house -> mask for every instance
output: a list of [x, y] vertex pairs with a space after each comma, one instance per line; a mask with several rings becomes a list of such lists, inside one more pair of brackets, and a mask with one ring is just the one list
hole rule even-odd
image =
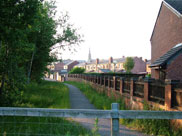
[[151, 70], [150, 66], [151, 64], [151, 60], [145, 60], [146, 64], [146, 72], [147, 74], [151, 74]]
[[164, 0], [161, 4], [161, 5], [151, 37], [150, 42], [151, 40], [151, 64], [150, 66], [152, 69], [151, 73], [153, 78], [162, 80], [167, 79], [178, 80], [182, 80], [182, 28], [182, 1], [180, 0]]
[[86, 63], [85, 62], [81, 62], [83, 63], [80, 63], [74, 66], [74, 68], [77, 67], [86, 69], [85, 65], [86, 67]]
[[76, 65], [80, 62], [69, 60], [64, 60], [61, 62], [57, 62], [59, 63], [52, 64], [46, 67], [50, 70], [50, 72], [45, 74], [45, 77], [52, 79], [54, 79], [58, 81], [64, 81], [65, 79], [65, 77], [67, 77], [68, 72]]
[[64, 65], [64, 69], [68, 70], [66, 71], [68, 72], [76, 65], [80, 63], [77, 61], [72, 61]]
[[[123, 66], [126, 60], [127, 59], [123, 56], [122, 58], [118, 58], [114, 59], [111, 57], [107, 60], [101, 59], [103, 60], [99, 60], [98, 58], [95, 60], [91, 60], [90, 62], [78, 64], [79, 65], [75, 65], [75, 67], [81, 67], [86, 69], [86, 72], [96, 72], [100, 73], [117, 72], [125, 72], [124, 66]], [[131, 72], [137, 74], [138, 74], [145, 72], [146, 74], [146, 63], [143, 59], [142, 61], [142, 57], [132, 57], [135, 63], [134, 67]]]

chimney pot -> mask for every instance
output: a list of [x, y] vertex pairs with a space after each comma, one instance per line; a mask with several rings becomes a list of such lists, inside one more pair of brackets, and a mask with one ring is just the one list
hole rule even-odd
[[99, 59], [97, 57], [96, 62], [96, 64], [99, 64]]
[[109, 59], [109, 63], [113, 63], [113, 58], [111, 56]]

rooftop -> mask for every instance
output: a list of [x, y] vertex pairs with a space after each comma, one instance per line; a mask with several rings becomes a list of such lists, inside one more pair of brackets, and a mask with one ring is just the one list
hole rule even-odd
[[163, 0], [167, 3], [173, 8], [181, 14], [182, 14], [182, 0]]
[[152, 64], [151, 63], [150, 67], [154, 67], [163, 66], [168, 63], [172, 60], [182, 52], [182, 43], [178, 44], [172, 48], [165, 54], [158, 59]]

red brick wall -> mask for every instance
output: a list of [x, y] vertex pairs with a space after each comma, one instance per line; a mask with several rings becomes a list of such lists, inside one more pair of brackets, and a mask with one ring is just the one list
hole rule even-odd
[[170, 65], [169, 64], [166, 73], [167, 71], [167, 77], [165, 78], [177, 80], [182, 80], [182, 53], [181, 55], [174, 59]]
[[[168, 8], [163, 4], [162, 5], [161, 10], [155, 26], [153, 35], [151, 39], [151, 59], [151, 63], [152, 63], [161, 56], [163, 55], [173, 47], [179, 43], [181, 43], [182, 41], [182, 18], [180, 18]], [[152, 77], [155, 77], [155, 74], [153, 69], [152, 72]]]
[[80, 63], [77, 61], [76, 61], [72, 62], [72, 63], [68, 65], [68, 71], [69, 71], [76, 65]]
[[131, 72], [133, 73], [137, 73], [135, 74], [142, 72], [146, 72], [146, 62], [143, 61], [142, 58], [135, 57], [134, 60], [135, 64], [134, 67]]

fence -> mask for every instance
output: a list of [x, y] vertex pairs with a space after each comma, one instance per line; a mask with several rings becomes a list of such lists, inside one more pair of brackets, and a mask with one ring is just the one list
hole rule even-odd
[[123, 96], [125, 96], [128, 98], [132, 98], [132, 100], [146, 101], [147, 102], [152, 105], [155, 104], [160, 106], [160, 108], [167, 110], [174, 110], [174, 109], [178, 110], [182, 110], [182, 82], [170, 80], [160, 81], [149, 78], [137, 77], [139, 78], [130, 78], [114, 76], [98, 75], [90, 75], [84, 74], [86, 75], [78, 74], [72, 74], [68, 75], [69, 79], [82, 79], [88, 82], [90, 82], [92, 77], [96, 79], [94, 83], [92, 82], [94, 87], [95, 85], [105, 87], [105, 89], [112, 90], [115, 92], [119, 93]]
[[[113, 102], [112, 106], [112, 110], [90, 110], [62, 109], [55, 109], [35, 108], [0, 108], [0, 117], [14, 117], [14, 118], [23, 116], [24, 117], [38, 117], [57, 118], [69, 118], [67, 117], [76, 118], [107, 118], [111, 119], [111, 136], [119, 136], [119, 118], [127, 119], [182, 119], [182, 112], [174, 111], [144, 111], [124, 110], [119, 110], [119, 104]], [[24, 133], [14, 132], [13, 135], [37, 135], [35, 134], [28, 133]], [[2, 129], [0, 129], [1, 134], [6, 135], [11, 135], [7, 132], [3, 134]], [[53, 127], [56, 125], [53, 123], [49, 123], [49, 127]], [[0, 124], [2, 127], [3, 123], [9, 123], [7, 122], [2, 122], [1, 120]], [[52, 135], [52, 133], [50, 134], [43, 134], [46, 135]], [[55, 124], [59, 126], [59, 123]], [[38, 126], [41, 127], [41, 125]], [[40, 135], [40, 134], [36, 134], [38, 135]]]

